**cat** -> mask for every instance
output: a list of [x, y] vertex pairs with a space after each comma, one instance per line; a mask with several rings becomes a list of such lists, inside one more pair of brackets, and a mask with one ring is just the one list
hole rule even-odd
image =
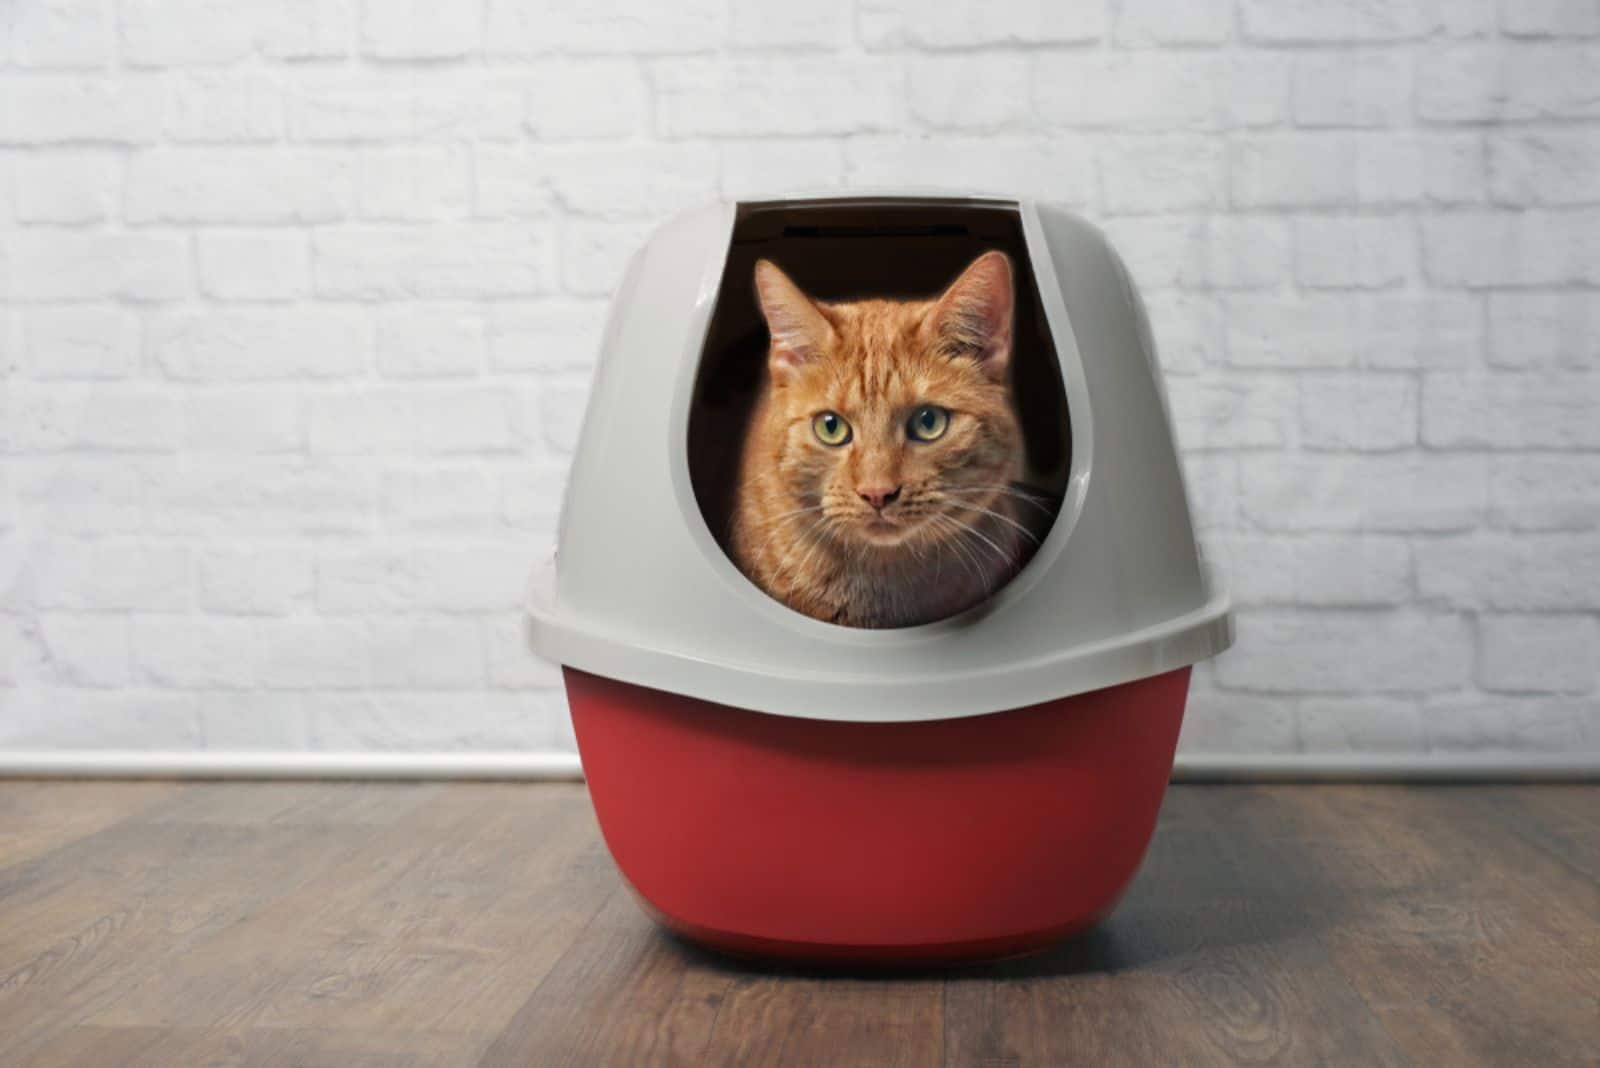
[[1027, 563], [1052, 515], [1040, 498], [1015, 484], [1024, 470], [1022, 434], [1009, 383], [1015, 298], [1012, 264], [1004, 253], [990, 250], [973, 260], [942, 294], [928, 300], [866, 300], [825, 303], [810, 298], [772, 261], [760, 260], [753, 271], [757, 301], [770, 333], [766, 377], [747, 430], [732, 517], [730, 552], [739, 569], [770, 596], [813, 618], [858, 628], [905, 627], [947, 618], [983, 602]]

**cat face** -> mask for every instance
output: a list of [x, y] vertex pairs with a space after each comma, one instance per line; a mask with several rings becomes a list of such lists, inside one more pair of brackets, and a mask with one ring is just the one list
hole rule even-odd
[[942, 295], [931, 301], [868, 301], [828, 304], [813, 301], [773, 264], [764, 260], [756, 266], [756, 286], [772, 338], [769, 359], [773, 416], [768, 446], [774, 486], [809, 527], [839, 543], [917, 551], [920, 544], [954, 539], [999, 498], [1020, 468], [1021, 439], [1007, 381], [1011, 348], [1013, 285], [1010, 261], [993, 251], [976, 259]]

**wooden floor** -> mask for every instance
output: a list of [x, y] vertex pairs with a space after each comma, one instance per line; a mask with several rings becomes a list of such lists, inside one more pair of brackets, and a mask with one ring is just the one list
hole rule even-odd
[[1174, 787], [1151, 852], [1128, 898], [1100, 930], [1039, 958], [961, 971], [882, 976], [769, 970], [720, 961], [659, 934], [637, 909], [607, 857], [579, 785], [0, 783], [0, 1064], [9, 1065], [731, 1065], [1107, 1065], [1126, 1064], [1551, 1065], [1600, 1063], [1600, 787]]

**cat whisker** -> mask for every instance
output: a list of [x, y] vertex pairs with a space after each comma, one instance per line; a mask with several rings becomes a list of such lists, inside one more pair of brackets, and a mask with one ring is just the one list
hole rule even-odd
[[815, 521], [801, 534], [780, 559], [774, 571], [781, 574], [787, 566], [790, 558], [798, 550], [802, 548], [806, 549], [805, 556], [798, 561], [794, 569], [797, 574], [805, 574], [811, 560], [826, 543], [826, 539], [812, 537], [829, 522], [828, 517], [825, 515]]
[[946, 500], [950, 506], [981, 513], [1007, 524], [1015, 529], [1023, 536], [1036, 545], [1041, 542], [1036, 535], [1021, 524], [1010, 518], [989, 508], [956, 500]]
[[947, 516], [946, 518], [964, 532], [975, 537], [992, 550], [1003, 564], [1010, 565], [1011, 559], [999, 545], [972, 525], [952, 517]]
[[[958, 562], [975, 577], [987, 593], [989, 584], [985, 577], [980, 559], [958, 538], [943, 543], [950, 548]], [[946, 515], [941, 514], [931, 517], [942, 525], [947, 525], [960, 534], [962, 530], [961, 525]]]
[[1052, 514], [1053, 510], [1049, 505], [1048, 498], [1021, 490], [1013, 486], [978, 486], [942, 490], [943, 493], [965, 496], [984, 494], [1005, 494], [1035, 507], [1048, 514]]
[[784, 532], [786, 526], [797, 521], [800, 514], [805, 514], [805, 510], [799, 510], [787, 514], [774, 520], [774, 525], [752, 555], [756, 558], [762, 557], [776, 536]]

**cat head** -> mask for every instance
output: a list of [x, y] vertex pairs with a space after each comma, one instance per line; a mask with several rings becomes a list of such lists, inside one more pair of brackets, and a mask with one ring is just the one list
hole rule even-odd
[[771, 469], [767, 491], [825, 528], [831, 539], [881, 548], [949, 540], [997, 500], [1020, 471], [1021, 438], [1009, 385], [1014, 299], [1013, 270], [1008, 256], [993, 250], [977, 258], [938, 297], [923, 301], [868, 300], [825, 304], [810, 298], [770, 260], [755, 264], [755, 288], [769, 331], [769, 411], [758, 446]]

